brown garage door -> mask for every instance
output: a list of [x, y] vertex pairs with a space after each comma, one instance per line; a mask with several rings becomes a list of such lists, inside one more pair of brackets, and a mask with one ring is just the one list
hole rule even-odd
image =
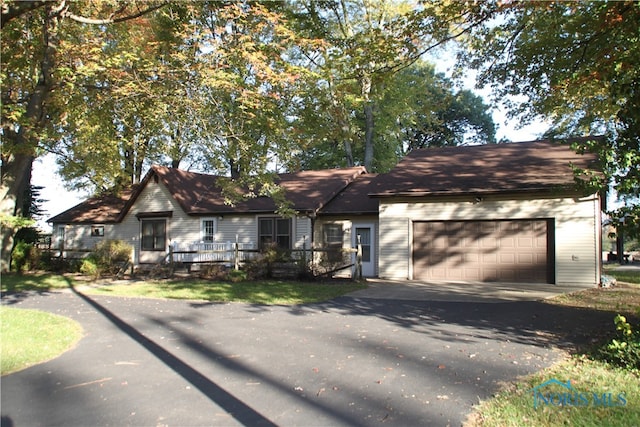
[[444, 221], [414, 222], [413, 258], [414, 278], [418, 280], [460, 280], [465, 281], [553, 283], [553, 265], [551, 248], [553, 248], [553, 229], [552, 222], [548, 220], [501, 220], [497, 221]]

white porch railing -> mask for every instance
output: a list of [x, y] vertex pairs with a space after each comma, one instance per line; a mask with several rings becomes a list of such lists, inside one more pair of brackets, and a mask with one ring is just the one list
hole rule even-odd
[[225, 242], [198, 242], [181, 245], [174, 241], [171, 246], [172, 262], [193, 263], [222, 262], [234, 263], [236, 260], [241, 262], [255, 258], [255, 246], [253, 242], [245, 243], [237, 243], [229, 241]]

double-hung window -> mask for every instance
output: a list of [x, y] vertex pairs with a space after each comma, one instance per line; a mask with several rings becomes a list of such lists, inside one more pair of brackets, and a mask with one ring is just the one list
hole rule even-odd
[[141, 222], [142, 235], [141, 242], [141, 249], [144, 251], [164, 251], [166, 247], [166, 219], [143, 219]]
[[203, 218], [201, 221], [201, 241], [205, 243], [213, 243], [216, 239], [216, 220], [213, 218]]
[[285, 249], [291, 249], [291, 244], [292, 240], [291, 235], [291, 219], [270, 217], [268, 218], [259, 218], [259, 228], [258, 232], [260, 249], [275, 243], [278, 248]]

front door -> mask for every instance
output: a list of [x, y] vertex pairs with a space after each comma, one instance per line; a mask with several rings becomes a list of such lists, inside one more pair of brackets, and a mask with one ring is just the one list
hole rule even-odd
[[375, 230], [373, 224], [354, 224], [353, 229], [353, 246], [356, 247], [360, 243], [362, 250], [362, 273], [364, 277], [375, 277], [375, 246], [374, 242]]

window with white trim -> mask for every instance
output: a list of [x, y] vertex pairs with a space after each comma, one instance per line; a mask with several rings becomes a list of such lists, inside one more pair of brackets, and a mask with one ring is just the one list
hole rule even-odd
[[324, 245], [327, 250], [327, 259], [332, 262], [339, 262], [342, 258], [342, 253], [341, 251], [343, 246], [344, 232], [342, 224], [336, 223], [329, 223], [327, 224], [323, 224], [323, 241]]
[[202, 218], [201, 221], [201, 241], [206, 243], [210, 243], [216, 241], [216, 236], [217, 226], [215, 218]]

